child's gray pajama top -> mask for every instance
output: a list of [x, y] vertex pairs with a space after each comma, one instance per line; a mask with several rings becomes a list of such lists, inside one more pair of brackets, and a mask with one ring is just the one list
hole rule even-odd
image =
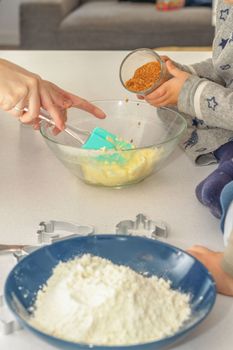
[[192, 160], [198, 163], [209, 163], [208, 157], [201, 156], [213, 151], [226, 142], [233, 140], [233, 6], [220, 0], [218, 4], [216, 15], [216, 32], [213, 44], [213, 57], [205, 61], [188, 66], [181, 66], [182, 69], [192, 74], [185, 82], [181, 91], [178, 101], [178, 110], [183, 113], [188, 123], [188, 130], [181, 142], [181, 146]]

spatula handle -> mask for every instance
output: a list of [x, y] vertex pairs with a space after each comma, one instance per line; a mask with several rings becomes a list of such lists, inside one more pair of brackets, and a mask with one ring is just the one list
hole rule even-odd
[[[76, 140], [82, 145], [84, 144], [84, 141], [76, 134], [68, 127], [70, 126], [66, 126], [66, 129], [65, 127], [64, 131]], [[55, 126], [55, 122], [51, 119], [50, 118], [48, 114], [44, 111], [40, 110], [40, 113], [39, 118], [42, 120], [44, 120], [50, 124], [54, 126]]]

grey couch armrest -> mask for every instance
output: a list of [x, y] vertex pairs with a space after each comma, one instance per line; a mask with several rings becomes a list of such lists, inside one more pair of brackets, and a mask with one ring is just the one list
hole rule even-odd
[[56, 34], [59, 26], [63, 18], [74, 9], [79, 6], [82, 0], [23, 0], [20, 6], [20, 27], [21, 47], [25, 49], [41, 49], [41, 43], [43, 43], [43, 49], [52, 49], [57, 47], [57, 41]]

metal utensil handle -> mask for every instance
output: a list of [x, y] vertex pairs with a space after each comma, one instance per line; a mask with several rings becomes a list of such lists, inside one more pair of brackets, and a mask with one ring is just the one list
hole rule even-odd
[[69, 128], [70, 127], [67, 127], [63, 130], [72, 137], [74, 138], [82, 145], [85, 143], [80, 137], [72, 132]]
[[[80, 128], [76, 126], [75, 127], [68, 124], [66, 124], [67, 128], [71, 131], [85, 135], [90, 136], [90, 131], [83, 129]], [[40, 116], [44, 118], [40, 118], [43, 119], [49, 122], [51, 121], [51, 124], [55, 125], [54, 121], [51, 118], [50, 114], [45, 110], [41, 108], [40, 111]], [[25, 111], [28, 111], [27, 107], [26, 109], [25, 107]], [[48, 119], [45, 119], [46, 118]]]
[[25, 245], [12, 245], [4, 244], [0, 244], [0, 255], [2, 254], [6, 254], [22, 250], [23, 249], [27, 246]]
[[[76, 139], [79, 143], [83, 145], [84, 143], [84, 141], [76, 134], [72, 131], [70, 129], [67, 125], [66, 128], [63, 130], [72, 137]], [[44, 112], [40, 111], [39, 119], [44, 120], [50, 124], [54, 126], [55, 126], [55, 122], [46, 115], [45, 114]]]

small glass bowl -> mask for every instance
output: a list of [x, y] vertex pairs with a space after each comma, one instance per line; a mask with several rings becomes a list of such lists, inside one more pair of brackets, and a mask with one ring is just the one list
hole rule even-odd
[[[123, 60], [120, 66], [119, 74], [121, 83], [127, 91], [141, 95], [146, 95], [152, 92], [158, 87], [166, 80], [167, 72], [166, 66], [165, 64], [157, 53], [151, 49], [145, 48], [140, 48], [130, 52]], [[129, 89], [126, 85], [126, 82], [133, 77], [136, 70], [140, 67], [151, 62], [158, 62], [161, 69], [159, 79], [155, 81], [155, 82], [152, 86], [145, 90], [141, 91]]]

